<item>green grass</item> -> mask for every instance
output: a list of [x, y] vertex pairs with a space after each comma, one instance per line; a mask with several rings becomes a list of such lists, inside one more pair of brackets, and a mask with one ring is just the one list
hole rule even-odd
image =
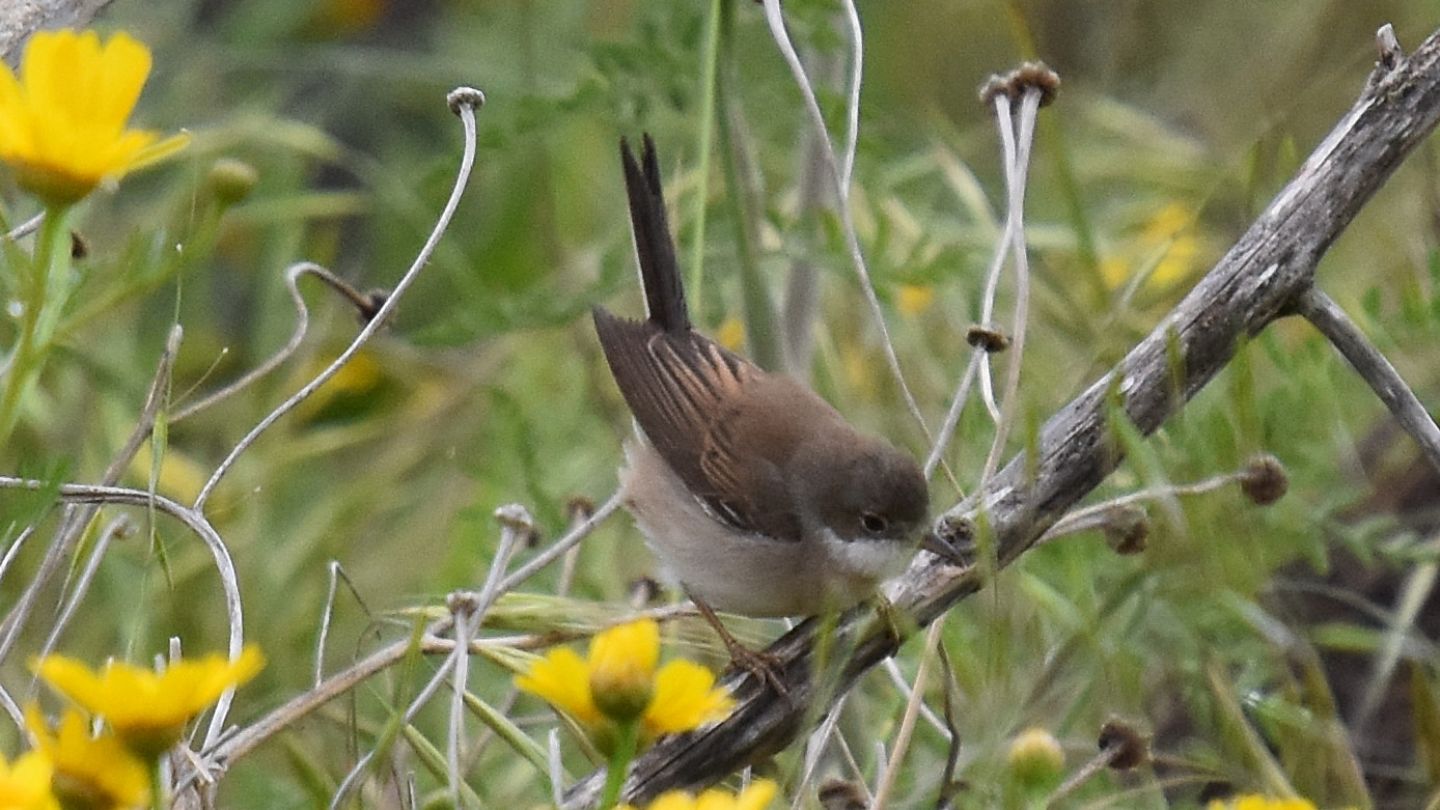
[[[319, 261], [364, 289], [392, 286], [416, 253], [449, 191], [462, 140], [444, 94], [461, 83], [485, 90], [476, 176], [440, 249], [356, 369], [267, 432], [220, 486], [207, 512], [236, 559], [247, 631], [272, 663], [237, 699], [232, 720], [244, 724], [310, 687], [331, 559], [346, 571], [324, 657], [328, 673], [411, 630], [410, 609], [441, 606], [447, 590], [479, 587], [500, 536], [493, 509], [519, 501], [536, 516], [543, 545], [564, 533], [569, 499], [610, 495], [631, 421], [605, 369], [587, 314], [593, 303], [639, 313], [615, 140], [649, 130], [657, 140], [682, 261], [704, 256], [702, 325], [708, 332], [744, 310], [733, 189], [719, 152], [700, 157], [707, 3], [384, 3], [385, 17], [351, 31], [282, 0], [116, 2], [98, 25], [129, 30], [155, 50], [155, 70], [137, 113], [141, 126], [195, 133], [183, 155], [84, 203], [74, 223], [89, 245], [56, 350], [0, 460], [0, 472], [56, 481], [95, 481], [131, 431], [171, 324], [186, 329], [172, 388], [178, 402], [238, 377], [284, 344], [294, 323], [281, 272], [296, 260]], [[1039, 547], [948, 616], [942, 638], [950, 669], [932, 677], [926, 703], [939, 714], [951, 677], [963, 807], [1023, 806], [1004, 759], [1016, 732], [1040, 724], [1064, 743], [1070, 773], [1093, 755], [1101, 723], [1120, 716], [1154, 736], [1155, 765], [1091, 780], [1062, 806], [1197, 807], [1207, 784], [1257, 792], [1288, 785], [1320, 806], [1421, 806], [1440, 778], [1433, 615], [1398, 611], [1402, 581], [1430, 595], [1419, 569], [1435, 561], [1434, 536], [1405, 521], [1360, 470], [1359, 453], [1384, 419], [1381, 404], [1307, 325], [1282, 321], [1241, 349], [1232, 365], [1156, 436], [1126, 440], [1127, 460], [1091, 500], [1228, 473], [1262, 450], [1285, 462], [1292, 488], [1277, 505], [1258, 509], [1233, 488], [1152, 508], [1148, 550], [1120, 558], [1094, 532]], [[860, 237], [910, 385], [932, 426], [941, 420], [963, 363], [1003, 205], [998, 139], [973, 90], [1033, 51], [1064, 77], [1058, 104], [1044, 110], [1028, 194], [1033, 299], [1013, 453], [1037, 424], [1122, 356], [1241, 233], [1360, 91], [1373, 59], [1373, 29], [1389, 20], [1410, 48], [1440, 20], [1437, 2], [1109, 3], [965, 1], [861, 4], [868, 45], [853, 205]], [[732, 59], [743, 128], [716, 129], [714, 150], [740, 137], [754, 162], [756, 272], [778, 301], [794, 256], [815, 260], [822, 286], [811, 383], [854, 422], [922, 456], [927, 449], [890, 376], [833, 212], [797, 208], [804, 111], [755, 5], [733, 1], [734, 25], [718, 53]], [[446, 693], [402, 730], [396, 716], [442, 660], [420, 657], [377, 675], [235, 764], [220, 784], [226, 807], [322, 807], [358, 756], [387, 742], [362, 804], [376, 807], [412, 774], [426, 806], [445, 804]], [[1435, 258], [1434, 144], [1425, 145], [1367, 208], [1320, 266], [1319, 278], [1434, 408], [1440, 393], [1440, 259]], [[227, 625], [210, 555], [175, 522], [162, 520], [111, 548], [60, 650], [96, 664], [111, 656], [146, 662], [177, 635], [192, 653], [224, 648]], [[159, 491], [185, 499], [253, 424], [338, 354], [358, 329], [352, 312], [313, 282], [301, 282], [313, 322], [299, 353], [276, 373], [200, 415], [168, 426]], [[558, 565], [525, 584], [526, 598], [501, 603], [503, 633], [585, 628], [622, 612], [629, 582], [655, 569], [628, 517], [618, 515], [583, 543], [569, 599], [554, 599]], [[893, 741], [905, 701], [878, 671], [861, 680], [840, 725], [870, 786], [879, 772], [875, 740]], [[496, 740], [469, 765], [467, 784], [484, 807], [547, 804], [550, 788], [529, 758]], [[1419, 709], [1380, 717], [1368, 742], [1347, 737], [1335, 714], [1349, 712], [1389, 630], [1405, 639], [1389, 687]], [[0, 541], [36, 523], [36, 539], [0, 585], [0, 607], [14, 604], [58, 522], [50, 498], [0, 490]], [[892, 807], [934, 807], [948, 744], [922, 720], [899, 776]], [[0, 682], [19, 700], [31, 693], [26, 661], [43, 643], [61, 592], [57, 581], [0, 671]], [[973, 401], [946, 460], [967, 492], [979, 477], [993, 425]], [[834, 4], [785, 2], [796, 42], [845, 59]], [[259, 172], [252, 194], [222, 211], [206, 182], [218, 158], [243, 159]], [[481, 658], [468, 682], [477, 700], [504, 707], [510, 670]], [[504, 714], [542, 746], [556, 720], [540, 703], [525, 698]], [[1103, 273], [1154, 269], [1184, 239], [1189, 258], [1127, 295]], [[1398, 758], [1367, 794], [1343, 762]], [[931, 286], [935, 304], [910, 315], [895, 304], [900, 284]], [[801, 745], [766, 764], [792, 800]], [[720, 660], [707, 633], [686, 625], [675, 649]], [[10, 223], [36, 209], [6, 178], [0, 197]], [[834, 84], [819, 94], [831, 127], [843, 132], [843, 90]], [[562, 732], [565, 769], [576, 778], [596, 767]], [[1146, 232], [1168, 205], [1185, 212], [1179, 236]], [[1402, 437], [1381, 457], [1381, 471], [1404, 469], [1414, 452]], [[144, 489], [150, 476], [145, 451], [123, 482]], [[913, 678], [922, 643], [911, 641], [898, 663]], [[931, 488], [937, 511], [956, 499], [940, 476]], [[778, 623], [745, 622], [746, 637], [773, 638]], [[1344, 657], [1360, 663], [1357, 677], [1319, 667]], [[1296, 605], [1295, 594], [1323, 586], [1333, 598]], [[848, 775], [840, 759], [827, 758], [821, 774]], [[10, 349], [15, 323], [4, 319], [0, 347]], [[0, 294], [15, 293], [0, 264]], [[1007, 285], [995, 311], [1011, 312]]]

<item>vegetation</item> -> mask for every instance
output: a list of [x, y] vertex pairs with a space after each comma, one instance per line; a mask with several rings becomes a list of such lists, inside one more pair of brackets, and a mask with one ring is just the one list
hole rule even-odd
[[[54, 651], [96, 667], [110, 657], [146, 666], [179, 638], [186, 658], [228, 649], [232, 629], [213, 552], [189, 528], [156, 510], [107, 504], [89, 521], [24, 620], [14, 612], [66, 520], [58, 485], [99, 482], [134, 430], [174, 325], [184, 327], [152, 436], [117, 481], [189, 505], [242, 436], [340, 354], [357, 334], [356, 307], [307, 275], [298, 282], [311, 314], [300, 348], [272, 373], [183, 419], [186, 408], [272, 358], [296, 330], [285, 270], [301, 260], [321, 264], [361, 291], [392, 289], [420, 250], [451, 191], [464, 142], [445, 95], [461, 84], [483, 89], [475, 171], [450, 227], [385, 326], [337, 375], [258, 438], [205, 498], [204, 512], [233, 558], [245, 632], [269, 664], [237, 694], [228, 720], [243, 727], [387, 643], [409, 651], [231, 764], [218, 785], [222, 807], [325, 807], [364, 756], [369, 764], [347, 792], [356, 806], [444, 805], [533, 807], [552, 801], [547, 735], [558, 727], [562, 768], [572, 780], [605, 766], [605, 753], [513, 681], [543, 650], [496, 643], [469, 659], [460, 788], [451, 784], [449, 691], [406, 713], [451, 657], [418, 641], [454, 590], [479, 593], [498, 555], [523, 565], [612, 493], [631, 419], [607, 372], [588, 317], [592, 304], [640, 312], [615, 142], [649, 131], [659, 146], [670, 212], [699, 327], [752, 356], [796, 368], [852, 421], [925, 459], [930, 449], [895, 382], [828, 183], [814, 181], [813, 126], [758, 5], [739, 1], [562, 3], [386, 0], [115, 0], [95, 26], [128, 33], [154, 53], [134, 126], [190, 136], [182, 152], [81, 199], [60, 222], [76, 233], [72, 275], [31, 383], [15, 390], [13, 426], [0, 421], [0, 474], [43, 482], [38, 489], [0, 488], [0, 546], [25, 542], [0, 584], [0, 683], [17, 705], [36, 697], [31, 656]], [[891, 806], [1023, 807], [1054, 806], [1195, 807], [1238, 793], [1305, 798], [1319, 807], [1417, 807], [1440, 800], [1440, 685], [1434, 593], [1440, 485], [1367, 388], [1313, 329], [1299, 320], [1265, 331], [1159, 435], [1142, 440], [1116, 425], [1128, 458], [1093, 501], [1234, 475], [1266, 452], [1283, 463], [1289, 492], [1263, 507], [1235, 485], [1144, 500], [1145, 549], [1122, 556], [1099, 530], [1044, 543], [947, 616], [933, 656], [918, 636], [855, 688], [816, 774], [807, 773], [803, 741], [756, 767], [787, 803], [828, 806], [887, 781]], [[1411, 47], [1437, 26], [1440, 4], [1412, 0], [1075, 4], [1058, 0], [861, 3], [866, 49], [850, 210], [899, 362], [925, 420], [940, 424], [971, 354], [966, 331], [981, 318], [986, 273], [1004, 224], [1004, 173], [994, 115], [976, 101], [983, 80], [1037, 57], [1061, 74], [1060, 98], [1040, 112], [1025, 209], [1030, 265], [1029, 331], [1006, 457], [1023, 449], [1038, 425], [1145, 335], [1237, 237], [1362, 89], [1384, 21]], [[1403, 168], [1323, 260], [1318, 276], [1431, 408], [1440, 402], [1440, 205], [1432, 141]], [[617, 512], [585, 539], [572, 562], [550, 566], [488, 606], [478, 637], [571, 644], [628, 616], [655, 566], [627, 515]], [[782, 9], [843, 155], [849, 42], [840, 3], [788, 0]], [[67, 228], [52, 224], [36, 235], [6, 240], [0, 256], [0, 357], [23, 340], [27, 270], [64, 253]], [[937, 513], [980, 481], [996, 425], [974, 398], [930, 486]], [[1096, 755], [1101, 728], [1115, 721], [1151, 741], [1145, 762], [1060, 788]], [[813, 265], [819, 296], [808, 355], [785, 341], [787, 286], [801, 261]], [[724, 665], [724, 647], [689, 615], [663, 623], [666, 655]], [[0, 211], [7, 232], [46, 206], [15, 169], [0, 174]], [[909, 683], [926, 666], [925, 711], [892, 768]], [[736, 620], [742, 639], [764, 643], [784, 631], [777, 621]], [[1016, 288], [1007, 274], [992, 319], [1008, 332]], [[23, 756], [24, 728], [0, 723], [7, 759]], [[1003, 399], [1007, 355], [996, 356], [995, 391]], [[82, 590], [85, 598], [61, 627], [61, 607]], [[386, 299], [358, 293], [366, 315]]]

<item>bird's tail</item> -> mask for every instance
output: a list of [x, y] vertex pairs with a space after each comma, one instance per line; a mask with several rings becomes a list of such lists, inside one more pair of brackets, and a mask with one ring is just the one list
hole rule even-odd
[[643, 136], [642, 161], [638, 163], [626, 140], [621, 138], [620, 147], [632, 224], [632, 233], [647, 305], [648, 319], [667, 332], [688, 331], [691, 327], [682, 282], [675, 255], [675, 247], [669, 230], [654, 144], [648, 133]]

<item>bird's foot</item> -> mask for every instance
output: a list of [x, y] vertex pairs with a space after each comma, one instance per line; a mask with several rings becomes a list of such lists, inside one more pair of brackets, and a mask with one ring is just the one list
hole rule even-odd
[[762, 682], [768, 685], [778, 694], [785, 698], [789, 699], [789, 689], [782, 676], [784, 660], [778, 656], [762, 651], [751, 649], [741, 642], [726, 628], [712, 608], [702, 600], [696, 599], [692, 595], [692, 600], [704, 619], [717, 633], [731, 658], [731, 666], [743, 670]]

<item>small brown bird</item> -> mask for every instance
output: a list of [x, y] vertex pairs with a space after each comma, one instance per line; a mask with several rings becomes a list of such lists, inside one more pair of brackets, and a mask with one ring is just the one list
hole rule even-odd
[[767, 372], [693, 330], [667, 221], [653, 141], [646, 134], [641, 164], [622, 138], [621, 148], [635, 247], [649, 316], [642, 322], [619, 318], [597, 306], [593, 312], [596, 331], [617, 384], [642, 434], [628, 444], [621, 479], [625, 503], [663, 564], [698, 604], [755, 617], [808, 615], [848, 607], [872, 595], [881, 580], [898, 572], [915, 552], [928, 504], [926, 481], [915, 461], [886, 442], [857, 432], [824, 400], [789, 375]]

